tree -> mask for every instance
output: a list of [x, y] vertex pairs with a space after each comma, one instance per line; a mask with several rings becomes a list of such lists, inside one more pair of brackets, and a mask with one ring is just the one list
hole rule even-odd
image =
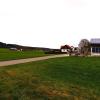
[[86, 39], [82, 39], [79, 44], [79, 47], [81, 55], [86, 56], [89, 54], [90, 48], [90, 42]]

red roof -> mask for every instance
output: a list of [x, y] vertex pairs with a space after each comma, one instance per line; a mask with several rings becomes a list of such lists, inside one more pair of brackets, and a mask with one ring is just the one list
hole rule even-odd
[[61, 46], [61, 49], [70, 49], [72, 48], [68, 45], [63, 45], [65, 46]]

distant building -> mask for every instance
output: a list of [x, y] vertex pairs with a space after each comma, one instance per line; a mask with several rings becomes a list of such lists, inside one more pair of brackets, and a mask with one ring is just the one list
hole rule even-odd
[[80, 52], [78, 47], [74, 47], [73, 50], [74, 55], [80, 55]]
[[10, 48], [10, 50], [14, 50], [17, 51], [17, 48]]
[[91, 56], [100, 55], [100, 38], [95, 38], [97, 39], [92, 39], [90, 40], [91, 50]]
[[16, 48], [10, 48], [10, 50], [17, 51], [22, 51], [23, 49], [18, 48], [20, 49]]
[[61, 46], [60, 50], [62, 50], [60, 51], [64, 53], [68, 53], [73, 49], [68, 45], [63, 45], [65, 46]]

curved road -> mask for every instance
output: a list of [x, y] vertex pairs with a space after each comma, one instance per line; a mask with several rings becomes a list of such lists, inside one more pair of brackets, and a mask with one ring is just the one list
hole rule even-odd
[[54, 55], [50, 56], [38, 57], [34, 58], [20, 59], [16, 60], [4, 61], [0, 61], [0, 66], [5, 66], [17, 64], [30, 62], [35, 61], [45, 60], [48, 59], [53, 58], [62, 57], [69, 56], [66, 54], [62, 54], [58, 55]]

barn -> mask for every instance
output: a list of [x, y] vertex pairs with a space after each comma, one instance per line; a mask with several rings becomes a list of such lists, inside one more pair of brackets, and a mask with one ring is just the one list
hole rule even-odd
[[92, 39], [90, 40], [91, 48], [91, 56], [99, 55], [100, 57], [100, 38], [94, 38], [96, 39]]

